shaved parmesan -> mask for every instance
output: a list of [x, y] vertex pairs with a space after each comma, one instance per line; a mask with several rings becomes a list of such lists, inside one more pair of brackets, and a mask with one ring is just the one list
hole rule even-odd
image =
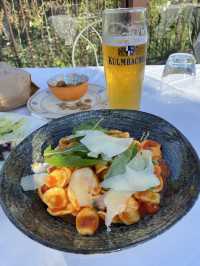
[[113, 157], [122, 153], [129, 148], [133, 140], [132, 138], [119, 138], [110, 136], [100, 131], [96, 130], [80, 130], [82, 131], [77, 131], [77, 136], [84, 136], [80, 141], [81, 143], [87, 147], [90, 152], [88, 155], [91, 156], [97, 157], [98, 155], [102, 155], [107, 158], [111, 159]]
[[134, 193], [140, 191], [144, 191], [150, 188], [158, 186], [160, 183], [159, 179], [157, 177], [154, 173], [154, 169], [152, 161], [152, 155], [151, 151], [147, 150], [143, 150], [139, 152], [138, 152], [136, 156], [127, 164], [125, 173], [118, 175], [112, 176], [102, 182], [102, 186], [105, 188], [109, 188], [118, 191], [128, 191]]
[[75, 195], [76, 199], [78, 202], [80, 206], [92, 206], [92, 200], [91, 191], [98, 186], [97, 178], [96, 177], [93, 171], [89, 168], [80, 168], [82, 169], [75, 170], [72, 175], [70, 180], [69, 187], [73, 192]]
[[26, 176], [21, 178], [21, 182], [20, 183], [24, 191], [28, 191], [35, 190], [45, 184], [45, 177], [48, 175], [45, 173], [39, 173], [41, 174], [37, 174]]
[[124, 211], [127, 205], [127, 202], [130, 197], [132, 193], [130, 192], [126, 192], [110, 190], [111, 191], [106, 192], [105, 196], [104, 197], [104, 201], [106, 208], [106, 212], [105, 223], [109, 231], [109, 226], [111, 225], [112, 221], [113, 218]]

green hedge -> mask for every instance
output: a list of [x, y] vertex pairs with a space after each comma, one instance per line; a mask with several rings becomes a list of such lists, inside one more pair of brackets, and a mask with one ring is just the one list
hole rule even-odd
[[[116, 0], [94, 0], [90, 1], [84, 0], [78, 0], [74, 1], [64, 0], [53, 1], [49, 0], [30, 0], [28, 1], [22, 0], [1, 1], [6, 3], [6, 7], [1, 6], [0, 11], [0, 59], [9, 62], [14, 65], [25, 66], [71, 66], [72, 62], [71, 58], [72, 54], [72, 43], [79, 32], [90, 23], [101, 19], [101, 13], [104, 8], [117, 7], [120, 1]], [[200, 18], [199, 8], [193, 9], [189, 17], [188, 13], [189, 7], [181, 5], [183, 7], [174, 21], [173, 15], [165, 20], [163, 18], [167, 12], [163, 9], [169, 1], [165, 0], [150, 0], [150, 4], [148, 13], [149, 29], [148, 64], [157, 64], [164, 63], [167, 58], [171, 53], [179, 51], [189, 52], [193, 52], [193, 42], [198, 36], [200, 25]], [[93, 51], [85, 39], [81, 38], [76, 50], [75, 59], [77, 65], [95, 65], [96, 63]], [[94, 44], [101, 65], [102, 59], [101, 47], [97, 34], [91, 29], [87, 31], [85, 36]], [[54, 19], [59, 15], [66, 15], [70, 18], [64, 22], [62, 31], [56, 30], [52, 23], [57, 26], [59, 22]], [[101, 33], [101, 23], [97, 23], [94, 28]], [[9, 26], [12, 30], [12, 34], [10, 33]], [[5, 16], [5, 7], [7, 14]]]

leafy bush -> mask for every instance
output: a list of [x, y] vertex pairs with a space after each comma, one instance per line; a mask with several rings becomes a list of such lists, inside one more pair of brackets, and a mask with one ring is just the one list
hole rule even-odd
[[[94, 46], [92, 50], [90, 43], [82, 37], [77, 44], [75, 56], [75, 61], [77, 65], [96, 65], [96, 60], [94, 54], [94, 49], [98, 56], [99, 63], [102, 64], [102, 60], [101, 45], [96, 30], [101, 34], [101, 22], [100, 24], [102, 10], [106, 8], [117, 7], [121, 1], [115, 0], [60, 0], [56, 1], [46, 0], [31, 0], [27, 1], [21, 0], [1, 0], [2, 4], [0, 7], [0, 59], [15, 65], [24, 66], [72, 66], [72, 45], [76, 37], [87, 25], [96, 21], [93, 28], [89, 28], [84, 32], [84, 36], [91, 41]], [[188, 5], [179, 3], [179, 8], [177, 12], [174, 11], [177, 6], [169, 6], [169, 3], [174, 4], [178, 1], [156, 0], [150, 0], [148, 16], [149, 20], [149, 30], [148, 63], [153, 64], [164, 63], [168, 56], [173, 52], [181, 51], [188, 52], [192, 52], [193, 48], [193, 42], [197, 39], [200, 28], [200, 11], [199, 7], [194, 8]], [[194, 3], [198, 1], [189, 1]]]

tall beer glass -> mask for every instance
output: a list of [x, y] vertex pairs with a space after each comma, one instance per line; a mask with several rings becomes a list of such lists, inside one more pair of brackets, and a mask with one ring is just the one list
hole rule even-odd
[[146, 14], [146, 8], [120, 8], [118, 9], [106, 9], [103, 14], [103, 57], [108, 99], [110, 108], [133, 109], [139, 109], [140, 105], [141, 93], [143, 83], [146, 58], [147, 35]]

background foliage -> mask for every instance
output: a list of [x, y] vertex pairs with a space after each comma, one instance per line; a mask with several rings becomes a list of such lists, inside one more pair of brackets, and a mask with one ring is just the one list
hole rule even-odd
[[[51, 0], [0, 0], [0, 60], [7, 61], [14, 65], [23, 66], [68, 66], [72, 65], [72, 46], [75, 39], [79, 32], [89, 24], [100, 20], [102, 11], [107, 7], [119, 7], [120, 1], [116, 0], [59, 0], [55, 1]], [[194, 6], [200, 1], [179, 1], [157, 0], [150, 0], [150, 4], [148, 12], [149, 30], [148, 63], [153, 64], [164, 63], [170, 53], [179, 51], [190, 52], [194, 52], [194, 45], [200, 31], [200, 7]], [[76, 65], [96, 65], [94, 54], [90, 44], [82, 37], [77, 44], [75, 56]], [[102, 57], [100, 41], [95, 31], [96, 29], [101, 35], [101, 22], [94, 24], [94, 28], [90, 28], [84, 32], [84, 36], [92, 42], [98, 55], [99, 63], [102, 64]]]

